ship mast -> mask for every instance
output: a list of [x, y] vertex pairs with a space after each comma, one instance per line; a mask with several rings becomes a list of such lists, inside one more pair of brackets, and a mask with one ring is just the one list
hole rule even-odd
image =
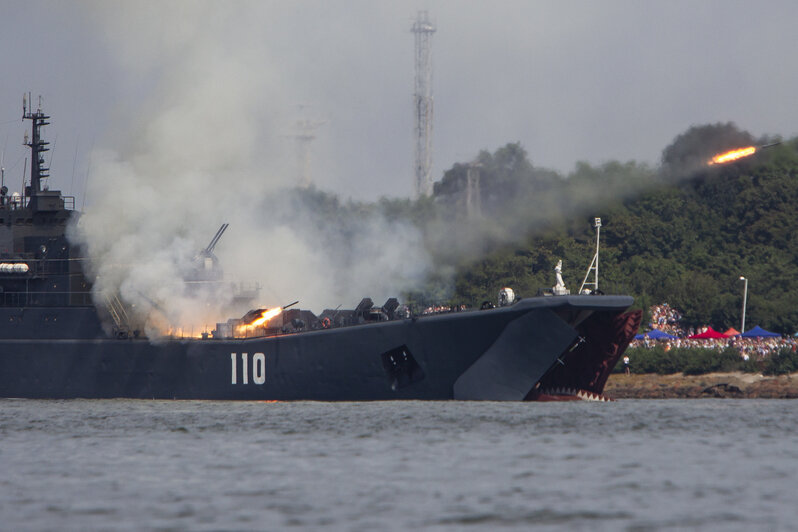
[[30, 191], [25, 191], [27, 196], [29, 196], [29, 205], [33, 210], [37, 210], [38, 204], [38, 197], [41, 191], [41, 179], [49, 177], [49, 168], [44, 166], [45, 162], [42, 154], [50, 149], [47, 147], [50, 143], [42, 140], [40, 128], [50, 123], [46, 121], [51, 117], [44, 114], [41, 108], [41, 97], [39, 97], [39, 105], [37, 110], [33, 112], [30, 105], [30, 96], [27, 97], [23, 96], [23, 120], [31, 120], [32, 124], [30, 140], [26, 134], [24, 144], [30, 148], [32, 157]]

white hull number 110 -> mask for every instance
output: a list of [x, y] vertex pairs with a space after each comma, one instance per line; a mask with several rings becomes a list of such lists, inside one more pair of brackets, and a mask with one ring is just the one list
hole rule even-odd
[[[265, 355], [262, 353], [254, 353], [252, 356], [252, 371], [251, 376], [253, 384], [261, 385], [265, 383]], [[241, 384], [248, 384], [250, 375], [249, 368], [249, 357], [247, 353], [240, 353], [241, 363]], [[231, 384], [238, 384], [237, 353], [231, 353]]]

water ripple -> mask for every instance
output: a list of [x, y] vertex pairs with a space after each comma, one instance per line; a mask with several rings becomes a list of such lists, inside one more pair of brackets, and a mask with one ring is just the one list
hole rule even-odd
[[608, 404], [564, 404], [392, 402], [384, 403], [233, 403], [190, 401], [56, 401], [0, 400], [0, 512], [5, 530], [250, 530], [330, 527], [337, 530], [488, 529], [528, 530], [531, 526], [562, 530], [761, 529], [792, 529], [794, 469], [798, 453], [793, 445], [798, 401], [734, 401], [714, 400], [620, 401]]

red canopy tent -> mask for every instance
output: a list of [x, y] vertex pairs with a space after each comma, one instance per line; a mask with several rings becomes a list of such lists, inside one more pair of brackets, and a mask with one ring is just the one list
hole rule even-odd
[[706, 331], [702, 333], [693, 335], [688, 337], [690, 339], [715, 339], [728, 338], [724, 334], [719, 332], [715, 330], [711, 327], [707, 327]]
[[732, 327], [723, 333], [724, 336], [729, 337], [740, 335], [740, 331], [737, 330]]

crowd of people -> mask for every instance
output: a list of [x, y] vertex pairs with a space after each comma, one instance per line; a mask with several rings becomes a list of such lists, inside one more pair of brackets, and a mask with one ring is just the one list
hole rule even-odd
[[738, 335], [722, 338], [692, 339], [687, 337], [706, 331], [706, 326], [697, 330], [692, 328], [684, 329], [680, 323], [682, 316], [680, 312], [666, 303], [650, 307], [651, 319], [648, 326], [652, 330], [659, 330], [677, 337], [658, 340], [645, 337], [640, 340], [633, 340], [629, 347], [653, 348], [660, 345], [667, 351], [673, 348], [697, 348], [721, 350], [731, 347], [739, 350], [742, 358], [746, 360], [753, 359], [761, 359], [784, 349], [798, 350], [798, 338], [789, 336], [771, 337], [743, 337]]
[[655, 305], [650, 308], [651, 318], [649, 325], [650, 330], [656, 329], [674, 335], [679, 335], [684, 334], [679, 324], [682, 317], [681, 313], [676, 309], [672, 307], [666, 302], [660, 305]]
[[698, 339], [680, 338], [664, 340], [656, 340], [648, 338], [633, 341], [629, 347], [637, 347], [652, 348], [656, 346], [662, 346], [666, 351], [672, 348], [697, 348], [723, 350], [728, 347], [737, 348], [746, 361], [750, 358], [761, 359], [787, 348], [795, 352], [798, 347], [798, 339], [791, 337], [771, 337], [747, 338], [739, 336], [734, 336], [722, 339]]

